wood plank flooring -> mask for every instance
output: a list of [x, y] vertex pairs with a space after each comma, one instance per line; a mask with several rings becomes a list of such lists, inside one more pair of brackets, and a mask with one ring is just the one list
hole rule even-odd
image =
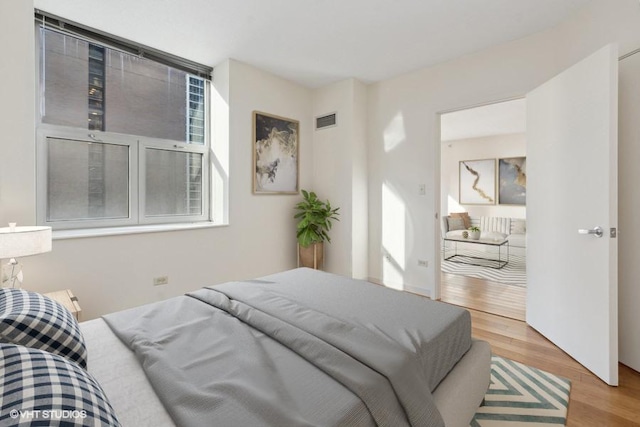
[[441, 273], [441, 300], [448, 303], [519, 320], [525, 320], [526, 288], [489, 281], [481, 279], [445, 273]]
[[640, 426], [640, 373], [620, 364], [619, 387], [610, 387], [524, 322], [526, 289], [478, 279], [443, 273], [441, 281], [441, 289], [442, 301], [469, 308], [472, 316], [474, 337], [488, 341], [491, 345], [493, 353], [567, 378], [572, 381], [567, 425], [571, 427], [621, 427]]

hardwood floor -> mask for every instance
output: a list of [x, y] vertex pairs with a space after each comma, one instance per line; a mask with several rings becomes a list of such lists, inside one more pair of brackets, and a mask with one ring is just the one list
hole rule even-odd
[[617, 388], [608, 386], [565, 353], [524, 322], [470, 309], [472, 319], [474, 337], [488, 341], [491, 345], [493, 353], [552, 373], [567, 378], [572, 381], [567, 426], [621, 427], [632, 426], [640, 426], [640, 373], [620, 364], [620, 384]]
[[474, 337], [488, 341], [491, 345], [493, 353], [552, 373], [567, 378], [572, 382], [567, 423], [568, 426], [583, 427], [615, 427], [640, 426], [640, 373], [620, 364], [619, 387], [610, 387], [524, 322], [526, 289], [483, 280], [456, 275], [442, 273], [441, 301], [468, 308], [472, 317]]
[[519, 320], [525, 320], [526, 288], [489, 281], [481, 279], [445, 273], [441, 273], [441, 300], [448, 303]]

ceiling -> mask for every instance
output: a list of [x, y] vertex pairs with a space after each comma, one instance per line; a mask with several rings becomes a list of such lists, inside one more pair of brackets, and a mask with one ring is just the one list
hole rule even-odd
[[526, 132], [526, 103], [524, 98], [515, 100], [498, 103], [453, 112], [441, 115], [441, 141], [445, 142], [463, 139], [478, 138], [488, 136], [521, 133]]
[[353, 76], [366, 83], [382, 80], [511, 41], [553, 27], [591, 1], [588, 0], [306, 0], [34, 0], [35, 7], [74, 21], [211, 66], [231, 57], [309, 87], [318, 87]]

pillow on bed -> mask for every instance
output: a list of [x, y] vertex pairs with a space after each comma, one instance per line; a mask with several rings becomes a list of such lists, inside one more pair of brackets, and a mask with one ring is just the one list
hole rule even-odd
[[87, 368], [87, 352], [84, 340], [75, 317], [62, 305], [43, 295], [18, 289], [0, 289], [0, 342], [16, 344], [43, 350], [66, 357], [84, 368]]
[[11, 344], [0, 344], [0, 425], [24, 426], [43, 425], [56, 426], [60, 425], [105, 426], [120, 426], [113, 409], [99, 384], [90, 374], [76, 364], [63, 357], [39, 350]]

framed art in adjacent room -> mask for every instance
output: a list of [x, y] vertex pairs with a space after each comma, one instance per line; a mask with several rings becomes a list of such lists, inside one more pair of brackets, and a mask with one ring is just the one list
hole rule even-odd
[[468, 160], [459, 162], [459, 204], [492, 205], [496, 203], [496, 163], [495, 159], [485, 159], [483, 160]]
[[499, 204], [510, 205], [526, 205], [526, 157], [521, 157], [503, 158], [499, 159], [499, 191], [498, 198]]
[[255, 111], [253, 111], [253, 194], [297, 194], [299, 190], [299, 121]]

